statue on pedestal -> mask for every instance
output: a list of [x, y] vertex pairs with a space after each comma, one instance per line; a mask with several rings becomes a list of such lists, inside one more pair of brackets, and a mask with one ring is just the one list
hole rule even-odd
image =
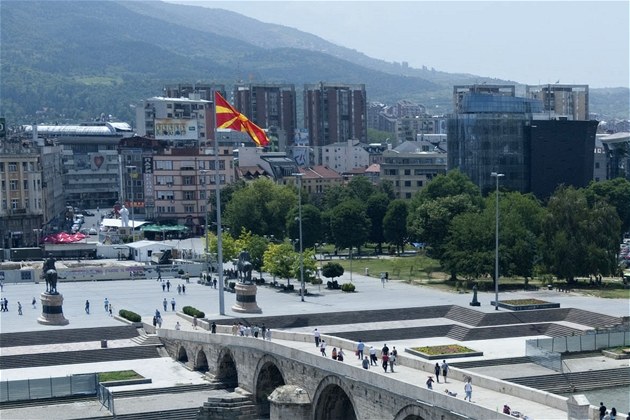
[[128, 227], [129, 223], [129, 212], [127, 208], [123, 205], [119, 213], [121, 217], [123, 227]]
[[243, 284], [252, 284], [251, 274], [253, 269], [253, 267], [250, 261], [251, 257], [248, 251], [243, 250], [239, 254], [237, 264], [237, 268], [239, 275], [239, 282]]
[[480, 306], [480, 302], [478, 302], [477, 297], [477, 291], [478, 289], [476, 284], [475, 284], [472, 289], [473, 291], [473, 298], [471, 302], [470, 301], [470, 306]]
[[46, 283], [46, 293], [51, 294], [58, 294], [57, 287], [58, 274], [55, 265], [55, 260], [51, 255], [45, 262], [43, 266], [43, 275], [45, 279]]

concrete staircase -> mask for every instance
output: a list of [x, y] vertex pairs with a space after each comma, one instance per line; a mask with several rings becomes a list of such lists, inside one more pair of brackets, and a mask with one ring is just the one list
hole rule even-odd
[[118, 413], [115, 417], [111, 415], [107, 416], [93, 417], [88, 418], [91, 420], [110, 420], [114, 418], [120, 420], [197, 420], [200, 408], [196, 407], [192, 408], [188, 408], [148, 412], [124, 414], [120, 415]]
[[159, 338], [156, 334], [147, 334], [144, 330], [140, 330], [140, 335], [136, 336], [130, 340], [141, 346], [153, 346], [158, 347], [163, 345]]
[[220, 389], [225, 389], [225, 385], [219, 382], [213, 383], [181, 385], [170, 387], [151, 388], [132, 390], [116, 391], [115, 387], [110, 389], [115, 399], [139, 397], [162, 394], [172, 394], [189, 392], [208, 391]]
[[568, 314], [564, 320], [570, 322], [576, 323], [577, 324], [589, 326], [593, 328], [603, 328], [615, 326], [621, 324], [622, 320], [619, 318], [587, 311], [581, 309], [571, 308]]
[[630, 385], [630, 368], [618, 368], [614, 369], [599, 370], [595, 373], [591, 371], [582, 372], [562, 373], [529, 377], [519, 377], [504, 379], [507, 381], [548, 392], [557, 393], [579, 392], [580, 390], [601, 388], [605, 388]]
[[476, 368], [481, 367], [490, 367], [506, 365], [529, 363], [533, 363], [531, 359], [526, 356], [521, 357], [516, 357], [497, 359], [491, 359], [471, 361], [454, 362], [449, 364], [453, 367], [464, 369]]
[[71, 364], [94, 363], [123, 360], [144, 359], [161, 357], [155, 347], [147, 346], [133, 346], [135, 347], [113, 348], [91, 350], [45, 353], [27, 354], [7, 356], [0, 356], [0, 370], [33, 367], [65, 365]]
[[138, 331], [133, 325], [125, 325], [123, 326], [74, 329], [66, 329], [8, 333], [0, 334], [0, 347], [20, 347], [40, 345], [73, 343], [106, 340], [128, 339], [138, 336]]
[[199, 419], [208, 420], [250, 420], [259, 418], [256, 406], [251, 397], [242, 395], [237, 393], [233, 393], [226, 396], [218, 397], [211, 397], [204, 404], [199, 413]]

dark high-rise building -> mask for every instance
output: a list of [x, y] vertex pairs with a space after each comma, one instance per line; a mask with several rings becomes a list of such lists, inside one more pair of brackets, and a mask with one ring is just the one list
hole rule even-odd
[[506, 175], [501, 180], [502, 188], [526, 193], [531, 191], [540, 198], [546, 198], [561, 184], [585, 187], [593, 176], [595, 132], [598, 121], [577, 121], [566, 118], [550, 119], [540, 99], [515, 96], [515, 86], [495, 85], [477, 85], [473, 86], [455, 86], [454, 91], [454, 112], [448, 120], [448, 169], [460, 168], [484, 193], [494, 189], [496, 180], [491, 176], [492, 171]]
[[310, 141], [312, 146], [322, 146], [339, 142], [344, 142], [350, 139], [356, 139], [363, 143], [367, 142], [367, 105], [365, 84], [356, 84], [352, 85], [320, 83], [318, 84], [305, 84], [304, 89], [304, 122], [309, 134]]
[[296, 116], [296, 99], [295, 88], [293, 84], [247, 84], [234, 86], [234, 104], [235, 108], [245, 115], [252, 121], [263, 129], [269, 129], [273, 127], [284, 132], [289, 144], [293, 144], [293, 139], [294, 133], [297, 127]]

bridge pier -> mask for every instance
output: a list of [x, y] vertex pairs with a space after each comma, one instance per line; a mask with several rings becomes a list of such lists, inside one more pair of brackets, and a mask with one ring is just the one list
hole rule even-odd
[[312, 403], [306, 390], [296, 385], [285, 385], [275, 389], [269, 397], [270, 407], [270, 420], [301, 419], [306, 419], [311, 418], [312, 408]]

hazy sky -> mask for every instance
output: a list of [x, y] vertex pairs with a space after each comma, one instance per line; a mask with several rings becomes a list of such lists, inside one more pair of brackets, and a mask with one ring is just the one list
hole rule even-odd
[[384, 1], [237, 1], [189, 0], [185, 3], [231, 10], [264, 22], [280, 24], [311, 33], [337, 44], [360, 51], [371, 57], [400, 62], [407, 61], [411, 67], [427, 66], [443, 71], [466, 73], [511, 80], [529, 84], [549, 83], [588, 84], [592, 87], [629, 87], [630, 47], [630, 2], [624, 1]]

